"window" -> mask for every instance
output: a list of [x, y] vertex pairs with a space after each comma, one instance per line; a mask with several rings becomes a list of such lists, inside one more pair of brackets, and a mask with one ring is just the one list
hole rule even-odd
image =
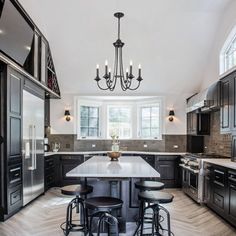
[[225, 52], [225, 71], [229, 70], [230, 69], [236, 65], [236, 36], [233, 41], [231, 43], [228, 48]]
[[220, 74], [222, 74], [225, 72], [226, 72], [235, 66], [236, 66], [236, 26], [235, 26], [229, 35], [224, 44], [221, 51], [220, 56]]
[[160, 108], [159, 104], [154, 104], [150, 105], [147, 105], [141, 106], [139, 110], [140, 110], [139, 114], [140, 122], [140, 127], [139, 134], [140, 138], [152, 138], [159, 139], [161, 135], [160, 130]]
[[107, 111], [108, 117], [108, 126], [107, 130], [108, 134], [108, 138], [112, 135], [114, 134], [119, 136], [119, 138], [124, 139], [131, 138], [132, 136], [132, 131], [131, 126], [132, 128], [131, 121], [131, 107], [117, 106], [108, 106], [108, 113]]
[[76, 115], [76, 130], [78, 139], [111, 139], [111, 135], [117, 135], [121, 139], [161, 139], [163, 129], [162, 125], [163, 113], [162, 108], [163, 98], [159, 97], [137, 96], [124, 97], [108, 96], [78, 96], [75, 100], [77, 110]]
[[83, 137], [99, 137], [99, 107], [87, 106], [80, 106], [80, 136]]

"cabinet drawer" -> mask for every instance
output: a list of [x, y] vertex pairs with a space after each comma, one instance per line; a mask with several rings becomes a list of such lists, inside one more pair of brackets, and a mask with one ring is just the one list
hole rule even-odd
[[224, 197], [218, 194], [219, 193], [214, 193], [213, 196], [213, 203], [217, 206], [222, 209], [224, 209]]
[[12, 184], [21, 183], [22, 175], [22, 165], [20, 164], [21, 165], [16, 165], [9, 167], [9, 182], [10, 186]]
[[16, 203], [21, 200], [21, 189], [19, 189], [15, 191], [10, 194], [10, 205], [12, 205]]
[[54, 166], [54, 161], [51, 157], [50, 159], [46, 159], [45, 162], [45, 168], [55, 167]]
[[9, 189], [8, 192], [8, 215], [11, 211], [12, 212], [18, 209], [22, 206], [22, 185], [16, 185], [18, 186]]
[[51, 183], [55, 181], [54, 175], [50, 175], [46, 177], [46, 182], [47, 184]]

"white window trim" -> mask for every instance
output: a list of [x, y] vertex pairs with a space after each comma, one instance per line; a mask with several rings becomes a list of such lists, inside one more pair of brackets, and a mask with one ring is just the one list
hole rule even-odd
[[[90, 99], [90, 96], [74, 96], [74, 106], [76, 117], [74, 127], [75, 132], [77, 136], [77, 140], [112, 140], [108, 135], [107, 118], [108, 120], [107, 107], [110, 106], [120, 106], [131, 107], [131, 126], [132, 124], [131, 131], [132, 137], [125, 139], [119, 139], [122, 140], [162, 140], [162, 137], [165, 132], [165, 118], [164, 116], [165, 98], [161, 96], [153, 96], [149, 98], [144, 98], [146, 99], [137, 101], [135, 100], [99, 100], [99, 95], [97, 100], [93, 95]], [[140, 124], [139, 115], [139, 107], [146, 105], [158, 104], [159, 104], [160, 108], [160, 135], [157, 139], [153, 138], [143, 138], [139, 137]], [[88, 106], [95, 106], [99, 107], [99, 131], [100, 137], [90, 137], [82, 138], [80, 135], [80, 109], [79, 109], [81, 105]]]
[[[163, 99], [159, 98], [148, 102], [142, 102], [137, 104], [137, 131], [138, 129], [137, 137], [141, 140], [162, 140], [163, 130]], [[146, 107], [154, 106], [157, 105], [159, 106], [159, 118], [160, 134], [157, 138], [148, 137], [147, 138], [141, 137], [141, 108]]]
[[[102, 103], [100, 102], [94, 101], [84, 100], [77, 98], [77, 116], [76, 118], [77, 122], [77, 127], [76, 131], [77, 135], [77, 139], [85, 140], [88, 139], [92, 139], [92, 140], [96, 139], [100, 139], [102, 138], [101, 129], [101, 123]], [[99, 135], [97, 138], [96, 136], [82, 137], [80, 134], [80, 122], [81, 124], [80, 117], [80, 106], [84, 106], [97, 107], [99, 108]]]
[[[116, 103], [112, 102], [114, 103], [107, 103], [106, 106], [106, 111], [108, 112], [108, 109], [111, 107], [120, 107], [129, 108], [131, 112], [131, 137], [127, 138], [122, 138], [122, 140], [129, 140], [133, 139], [133, 125], [134, 127], [133, 122], [134, 118], [133, 117], [133, 106], [134, 108], [133, 104], [125, 103], [126, 104], [118, 102]], [[107, 123], [106, 130], [106, 137], [107, 139], [111, 139], [110, 134], [109, 136], [109, 131], [108, 127], [109, 121], [108, 113], [106, 115], [106, 125]]]
[[236, 36], [236, 26], [234, 26], [234, 27], [231, 31], [226, 39], [220, 52], [219, 59], [219, 75], [222, 75], [220, 76], [227, 74], [228, 72], [233, 70], [236, 69], [236, 65], [231, 68], [227, 69], [226, 68], [226, 53], [234, 40], [235, 40]]

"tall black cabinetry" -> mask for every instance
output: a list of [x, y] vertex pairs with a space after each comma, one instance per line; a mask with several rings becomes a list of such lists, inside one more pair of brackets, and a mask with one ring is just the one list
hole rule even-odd
[[22, 119], [22, 88], [23, 76], [15, 71], [11, 67], [1, 64], [1, 75], [0, 79], [1, 91], [0, 97], [1, 101], [1, 147], [0, 146], [1, 155], [0, 160], [1, 158], [1, 198], [0, 219], [4, 220], [16, 212], [22, 205], [22, 156], [21, 149], [22, 131], [21, 127]]

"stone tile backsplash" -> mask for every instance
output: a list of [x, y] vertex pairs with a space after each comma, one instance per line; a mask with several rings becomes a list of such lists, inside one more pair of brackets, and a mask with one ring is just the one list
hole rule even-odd
[[205, 136], [204, 139], [205, 152], [208, 153], [215, 153], [226, 156], [231, 156], [231, 138], [232, 138], [230, 134], [221, 134], [220, 131], [220, 112], [221, 111], [211, 112], [210, 131], [211, 132], [209, 136]]
[[[163, 140], [120, 140], [120, 149], [126, 151], [145, 151], [168, 152], [186, 152], [186, 135], [163, 135]], [[53, 134], [48, 136], [50, 147], [55, 142], [59, 142], [61, 145], [60, 151], [102, 151], [111, 149], [111, 140], [77, 140], [77, 135], [67, 134], [63, 134], [55, 135]]]

